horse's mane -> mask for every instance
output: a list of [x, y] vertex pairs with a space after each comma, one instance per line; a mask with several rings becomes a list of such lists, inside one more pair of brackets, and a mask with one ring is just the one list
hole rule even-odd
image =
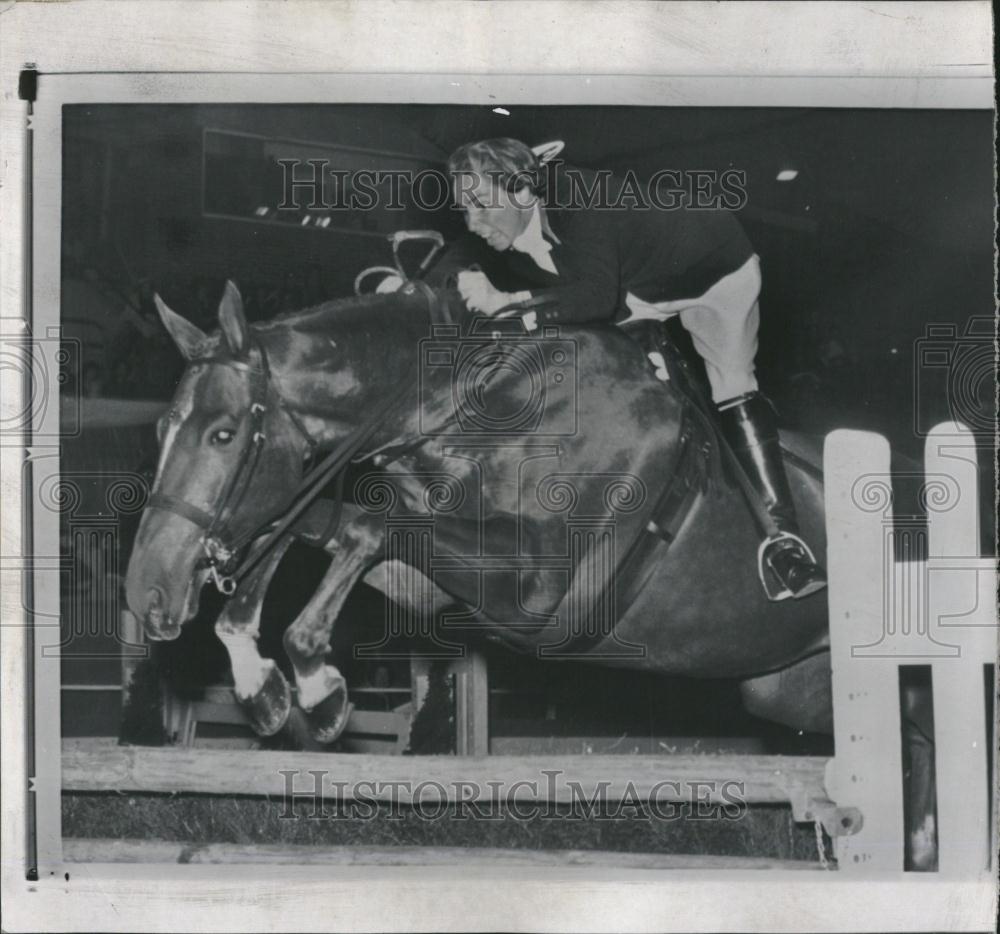
[[[302, 331], [318, 329], [330, 324], [349, 325], [357, 320], [368, 319], [382, 312], [398, 311], [415, 300], [423, 304], [423, 298], [418, 292], [413, 295], [400, 295], [396, 293], [377, 294], [373, 293], [360, 296], [350, 296], [329, 300], [314, 306], [287, 312], [252, 325], [253, 329], [259, 333], [265, 333], [269, 330], [291, 328]], [[407, 313], [412, 314], [413, 310], [407, 307]]]
[[[403, 322], [415, 322], [421, 313], [420, 321], [425, 323], [429, 311], [425, 297], [420, 291], [404, 294], [392, 293], [351, 296], [328, 300], [319, 304], [286, 312], [260, 321], [249, 322], [250, 332], [262, 337], [271, 335], [278, 337], [293, 331], [301, 334], [322, 333], [332, 326], [345, 331], [370, 329], [374, 326], [395, 333]], [[206, 334], [197, 362], [225, 361], [228, 357], [220, 328]], [[435, 294], [441, 294], [444, 289], [434, 289]]]

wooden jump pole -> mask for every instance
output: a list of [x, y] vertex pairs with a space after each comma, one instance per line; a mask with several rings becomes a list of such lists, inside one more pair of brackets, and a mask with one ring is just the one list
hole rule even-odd
[[450, 794], [458, 782], [471, 785], [466, 801], [486, 801], [493, 793], [488, 782], [502, 782], [508, 801], [569, 803], [602, 792], [607, 801], [636, 797], [664, 802], [702, 802], [713, 805], [743, 802], [748, 804], [829, 803], [822, 783], [827, 761], [823, 757], [733, 756], [505, 756], [501, 757], [407, 756], [155, 747], [119, 746], [112, 741], [64, 740], [62, 756], [64, 792], [110, 792], [191, 793], [282, 797], [290, 790], [333, 800], [342, 793], [339, 787], [365, 781], [364, 794], [372, 800], [408, 803], [410, 792], [425, 787], [415, 796], [432, 801], [439, 792], [426, 783], [437, 782]]
[[769, 870], [822, 871], [821, 864], [808, 861], [696, 854], [651, 854], [611, 851], [551, 850], [516, 850], [497, 848], [456, 847], [390, 847], [356, 846], [201, 844], [155, 840], [80, 839], [66, 838], [63, 845], [64, 859], [68, 862], [100, 863], [223, 864], [308, 866], [313, 865], [346, 866], [475, 866], [489, 868], [554, 866], [651, 870]]

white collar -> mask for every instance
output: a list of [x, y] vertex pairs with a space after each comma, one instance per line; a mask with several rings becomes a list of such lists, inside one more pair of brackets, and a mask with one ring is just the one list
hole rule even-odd
[[521, 252], [532, 254], [551, 251], [551, 245], [543, 235], [542, 221], [538, 201], [534, 205], [526, 228], [511, 244], [512, 248]]

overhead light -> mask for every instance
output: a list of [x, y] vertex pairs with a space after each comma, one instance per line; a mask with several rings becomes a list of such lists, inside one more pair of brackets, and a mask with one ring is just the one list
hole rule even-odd
[[511, 112], [505, 108], [500, 107], [493, 108], [493, 112], [500, 115], [509, 116]]
[[786, 182], [794, 180], [799, 175], [798, 170], [794, 169], [781, 169], [775, 179], [780, 182]]

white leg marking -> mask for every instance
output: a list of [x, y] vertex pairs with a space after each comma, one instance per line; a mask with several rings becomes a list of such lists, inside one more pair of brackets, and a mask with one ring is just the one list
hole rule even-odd
[[273, 661], [263, 659], [258, 652], [256, 640], [250, 633], [217, 632], [228, 653], [235, 684], [235, 692], [240, 699], [248, 699], [257, 694], [263, 685], [267, 675], [274, 666]]
[[298, 704], [302, 709], [309, 711], [332, 693], [339, 688], [346, 687], [346, 681], [335, 666], [323, 665], [310, 674], [303, 676], [296, 669], [296, 681], [298, 689]]

